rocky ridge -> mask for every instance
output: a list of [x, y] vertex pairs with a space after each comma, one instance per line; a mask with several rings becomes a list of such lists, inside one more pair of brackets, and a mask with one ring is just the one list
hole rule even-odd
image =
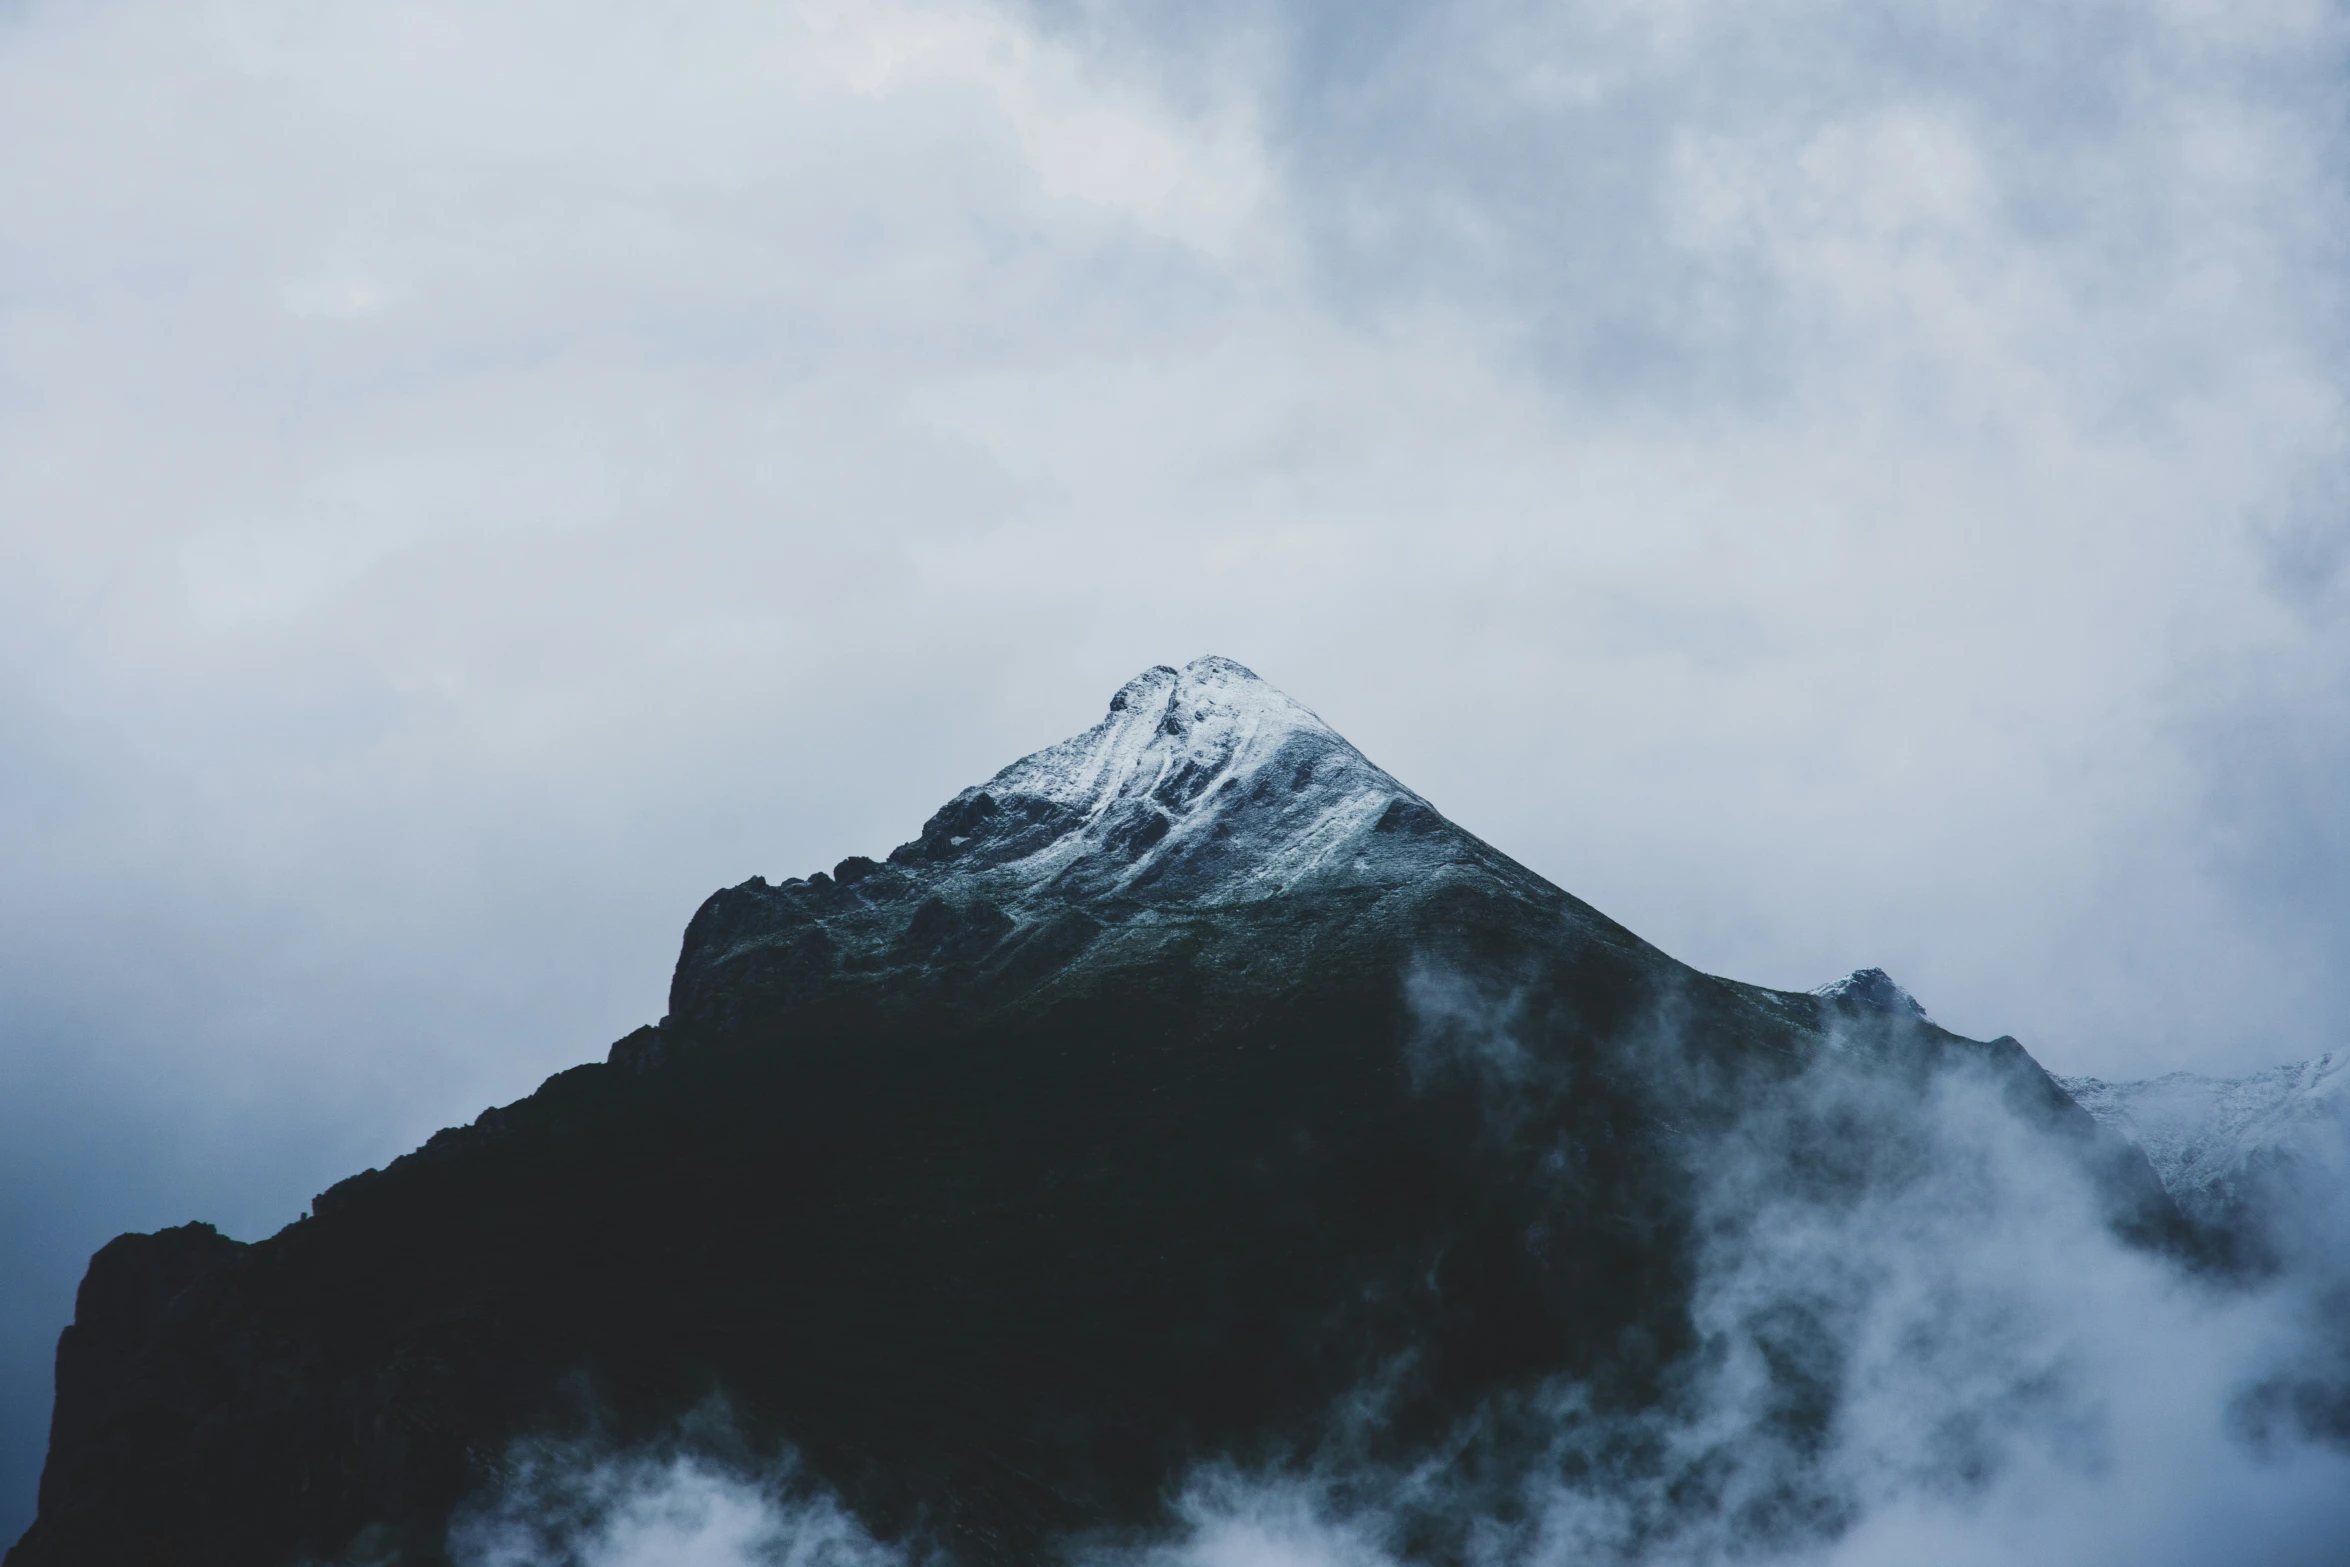
[[2308, 1176], [2336, 1180], [2350, 1172], [2350, 1057], [2336, 1052], [2230, 1079], [2180, 1071], [2145, 1080], [2110, 1082], [2088, 1077], [2058, 1077], [2059, 1085], [2105, 1126], [2142, 1150], [2173, 1199], [2192, 1220], [2219, 1229], [2239, 1228], [2255, 1217], [2249, 1210], [2284, 1195], [2278, 1190]]

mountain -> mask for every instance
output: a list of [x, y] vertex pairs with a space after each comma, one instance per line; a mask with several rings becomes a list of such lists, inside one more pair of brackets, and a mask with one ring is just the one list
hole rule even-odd
[[1812, 993], [1831, 1001], [1865, 1007], [1889, 1014], [1931, 1021], [1924, 1007], [1881, 968], [1871, 967], [1855, 971], [1841, 979], [1816, 988]]
[[2216, 1078], [2183, 1071], [2141, 1081], [2108, 1082], [2086, 1077], [2057, 1078], [2058, 1084], [2107, 1128], [2140, 1148], [2185, 1216], [2201, 1226], [2267, 1250], [2280, 1238], [2269, 1231], [2293, 1207], [2295, 1194], [2312, 1179], [2334, 1188], [2350, 1168], [2350, 1059], [2333, 1053], [2235, 1078]]
[[[1372, 1462], [1498, 1463], [1525, 1390], [1570, 1379], [1594, 1419], [1668, 1402], [1703, 1349], [1690, 1316], [1710, 1180], [1761, 1106], [1779, 1115], [1807, 1190], [1858, 1189], [1907, 1156], [1896, 1118], [1945, 1074], [1963, 1074], [2095, 1183], [2113, 1229], [2145, 1245], [2173, 1243], [2180, 1220], [2142, 1156], [2073, 1103], [2014, 1040], [1962, 1040], [1868, 983], [1822, 995], [1772, 991], [1695, 972], [1453, 824], [1302, 707], [1230, 660], [1208, 658], [1129, 681], [1100, 723], [958, 795], [888, 856], [713, 894], [686, 929], [665, 1017], [517, 1101], [319, 1195], [305, 1219], [250, 1245], [198, 1225], [115, 1240], [94, 1257], [58, 1351], [57, 1400], [38, 1516], [6, 1566], [446, 1562], [450, 1517], [500, 1484], [532, 1438], [627, 1445], [673, 1438], [719, 1400], [744, 1451], [792, 1452], [872, 1529], [974, 1563], [1038, 1561], [1069, 1537], [1162, 1527], [1174, 1488], [1199, 1463], [1298, 1464], [1339, 1448]], [[1783, 1428], [1815, 1431], [1833, 1412], [1810, 1340], [1831, 1329], [1796, 1314], [1780, 1325]]]
[[1333, 929], [1327, 917], [1341, 906], [1372, 928], [1432, 902], [1489, 898], [1573, 919], [1593, 940], [1630, 951], [1637, 939], [1448, 823], [1304, 708], [1232, 661], [1210, 656], [1182, 669], [1152, 668], [1118, 691], [1100, 725], [1020, 761], [954, 798], [883, 862], [853, 856], [825, 873], [771, 887], [759, 878], [711, 898], [688, 928], [664, 1027], [700, 1034], [740, 1029], [777, 1010], [864, 996], [887, 1008], [954, 995], [997, 1009], [1078, 994], [1106, 974], [1151, 966], [1203, 942], [1218, 949], [1218, 990], [1284, 989], [1314, 949], [1358, 943], [1369, 931]]

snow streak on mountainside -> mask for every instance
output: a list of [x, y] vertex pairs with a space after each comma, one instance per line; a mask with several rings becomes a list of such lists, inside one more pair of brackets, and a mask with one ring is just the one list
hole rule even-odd
[[2314, 1162], [2338, 1159], [2350, 1137], [2350, 1057], [2334, 1051], [2310, 1061], [2284, 1065], [2239, 1078], [2221, 1079], [2181, 1071], [2149, 1080], [2114, 1083], [2086, 1077], [2058, 1078], [2059, 1085], [2103, 1124], [2138, 1144], [2181, 1209], [2202, 1223], [2225, 1224], [2236, 1220], [2254, 1182], [2285, 1176]]

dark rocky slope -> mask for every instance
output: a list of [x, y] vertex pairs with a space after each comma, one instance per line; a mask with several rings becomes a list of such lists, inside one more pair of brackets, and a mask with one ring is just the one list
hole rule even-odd
[[[1692, 1172], [1745, 1107], [1821, 1063], [1907, 1091], [1954, 1064], [1995, 1077], [2012, 1107], [2098, 1173], [2118, 1228], [2159, 1241], [2177, 1220], [2141, 1157], [2097, 1128], [2012, 1041], [1969, 1042], [1865, 996], [1777, 993], [1694, 973], [1451, 824], [1302, 709], [1229, 661], [1209, 659], [1130, 682], [1101, 725], [955, 798], [888, 860], [715, 894], [688, 927], [666, 1018], [520, 1101], [320, 1196], [310, 1217], [252, 1246], [195, 1227], [117, 1240], [95, 1258], [59, 1353], [58, 1397], [38, 1519], [6, 1565], [443, 1561], [450, 1511], [494, 1481], [514, 1438], [593, 1429], [612, 1443], [657, 1436], [716, 1394], [754, 1449], [790, 1444], [880, 1532], [919, 1532], [966, 1561], [1036, 1560], [1071, 1531], [1151, 1525], [1186, 1467], [1214, 1455], [1267, 1463], [1333, 1440], [1337, 1401], [1375, 1385], [1382, 1418], [1343, 1437], [1401, 1455], [1543, 1376], [1585, 1377], [1600, 1407], [1654, 1401], [1687, 1351]], [[1822, 1129], [1821, 1178], [1839, 1178], [1843, 1127]]]

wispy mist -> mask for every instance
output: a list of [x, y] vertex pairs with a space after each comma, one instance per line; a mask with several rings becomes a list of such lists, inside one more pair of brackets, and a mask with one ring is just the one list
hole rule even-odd
[[[1937, 1074], [1922, 1092], [1861, 1072], [1836, 1053], [1741, 1120], [1700, 1173], [1697, 1344], [1657, 1408], [1628, 1415], [1561, 1381], [1498, 1400], [1415, 1466], [1399, 1469], [1338, 1457], [1268, 1474], [1209, 1464], [1190, 1479], [1155, 1540], [1067, 1542], [1081, 1567], [1378, 1567], [1434, 1554], [1492, 1567], [1683, 1566], [1735, 1562], [1974, 1567], [2047, 1560], [2081, 1567], [2333, 1562], [2350, 1533], [2350, 1428], [2308, 1420], [2350, 1390], [2339, 1304], [2350, 1267], [2350, 1190], [2310, 1185], [2290, 1223], [2303, 1242], [2280, 1274], [2246, 1281], [2116, 1239], [2104, 1199], [2060, 1143], [2013, 1113], [2006, 1083], [1965, 1065]], [[661, 1559], [738, 1563], [927, 1560], [934, 1541], [878, 1546], [793, 1472], [717, 1467], [684, 1449], [618, 1459], [529, 1449], [510, 1488], [459, 1529], [468, 1567], [544, 1561], [595, 1567]], [[1332, 1410], [1329, 1455], [1362, 1451], [1349, 1429], [1379, 1419], [1373, 1388]]]
[[454, 1522], [450, 1550], [459, 1567], [824, 1567], [901, 1567], [908, 1555], [877, 1544], [828, 1492], [793, 1486], [790, 1466], [761, 1471], [711, 1456], [706, 1450], [612, 1455], [577, 1446], [533, 1445], [510, 1456], [506, 1488]]

